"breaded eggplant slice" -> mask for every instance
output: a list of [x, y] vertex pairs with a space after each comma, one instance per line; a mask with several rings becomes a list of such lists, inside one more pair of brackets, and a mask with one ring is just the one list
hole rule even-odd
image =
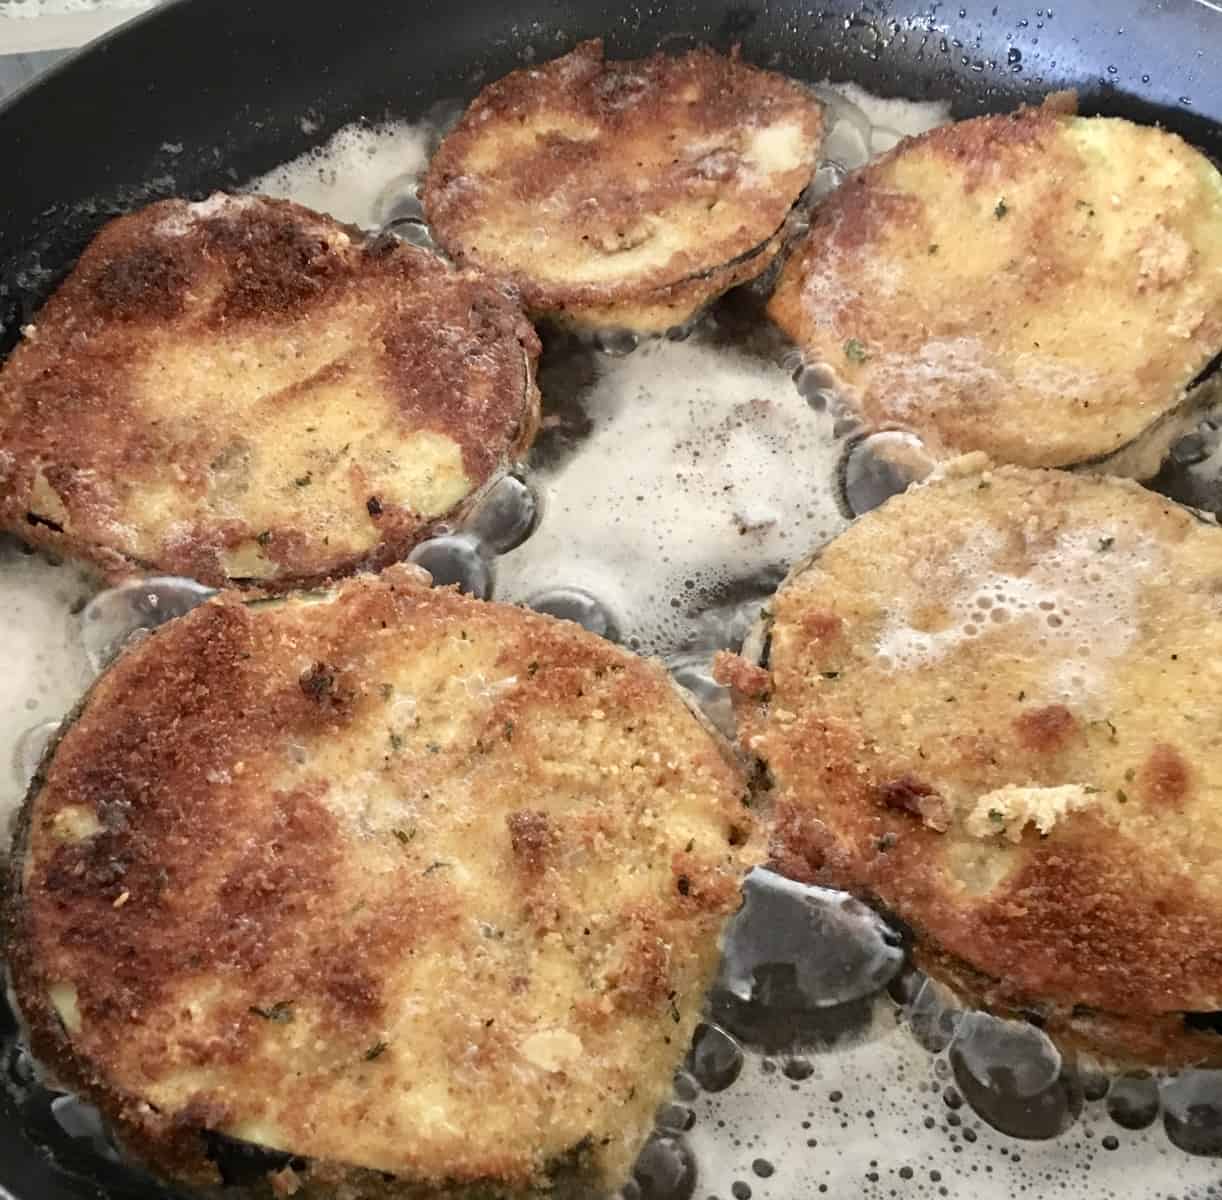
[[430, 165], [422, 198], [435, 238], [458, 261], [512, 280], [533, 315], [549, 315], [570, 326], [659, 332], [682, 323], [711, 299], [764, 271], [779, 251], [787, 215], [812, 177], [821, 139], [821, 110], [813, 94], [795, 82], [706, 49], [633, 61], [605, 61], [601, 41], [588, 41], [556, 61], [515, 72], [484, 89], [440, 147]]
[[768, 311], [811, 362], [831, 367], [849, 404], [870, 428], [904, 428], [917, 432], [939, 458], [979, 450], [999, 461], [1038, 468], [1088, 464], [1140, 479], [1155, 475], [1168, 446], [1199, 420], [1200, 396], [1189, 387], [1222, 347], [1222, 176], [1206, 157], [1172, 133], [1118, 119], [1074, 116], [1061, 99], [1011, 114], [972, 119], [910, 139], [853, 176], [818, 208], [808, 237], [785, 266]]
[[563, 621], [425, 586], [416, 568], [397, 565], [325, 592], [245, 604], [231, 591], [170, 623], [124, 655], [96, 685], [31, 788], [14, 857], [8, 960], [35, 1054], [112, 1119], [129, 1148], [164, 1174], [199, 1185], [213, 1178], [201, 1130], [305, 1159], [280, 1181], [286, 1195], [347, 1196], [602, 1194], [622, 1182], [689, 1042], [753, 840], [743, 777], [727, 748], [695, 717], [662, 668]]
[[978, 454], [867, 514], [792, 575], [773, 600], [765, 669], [734, 658], [720, 670], [738, 689], [743, 742], [766, 763], [774, 789], [773, 860], [786, 875], [848, 888], [879, 901], [914, 930], [918, 959], [976, 1003], [1008, 1013], [1037, 1015], [1054, 1035], [1123, 1060], [1222, 1063], [1222, 1034], [1210, 1031], [1222, 1006], [1222, 771], [1215, 745], [1222, 681], [1215, 664], [1222, 653], [1222, 530], [1129, 480], [1019, 468], [983, 469]]
[[358, 232], [288, 201], [218, 195], [200, 203], [163, 201], [105, 225], [0, 371], [0, 523], [26, 539], [91, 559], [113, 577], [144, 570], [190, 576], [212, 585], [235, 583], [281, 589], [399, 560], [441, 518], [457, 513], [530, 442], [537, 423], [538, 394], [532, 376], [538, 341], [516, 302], [474, 273], [453, 270], [433, 255], [388, 238], [366, 243]]

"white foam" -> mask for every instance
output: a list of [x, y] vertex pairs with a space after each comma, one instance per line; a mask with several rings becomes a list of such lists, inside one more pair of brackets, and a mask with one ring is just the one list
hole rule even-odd
[[73, 14], [94, 14], [101, 8], [116, 10], [126, 15], [153, 7], [158, 0], [105, 0], [104, 5], [97, 0], [0, 0], [0, 18], [13, 18], [29, 20]]
[[[1183, 1154], [1172, 1146], [1159, 1123], [1144, 1131], [1127, 1131], [1109, 1121], [1102, 1104], [1087, 1104], [1078, 1122], [1058, 1139], [1019, 1140], [995, 1131], [965, 1105], [956, 1113], [947, 1106], [942, 1093], [952, 1080], [945, 1056], [930, 1056], [884, 1008], [864, 1041], [809, 1056], [812, 1076], [796, 1084], [777, 1070], [777, 1060], [749, 1052], [741, 1076], [727, 1092], [698, 1095], [693, 1104], [696, 1124], [685, 1137], [700, 1167], [700, 1197], [730, 1195], [732, 1182], [745, 1183], [753, 1200], [833, 1200], [843, 1197], [883, 1200], [892, 1196], [922, 1200], [1012, 1200], [1058, 1196], [1110, 1200], [1170, 1195], [1196, 1200], [1216, 1196], [1217, 1160]], [[1017, 1085], [1047, 1069], [1046, 1061], [1027, 1059]], [[774, 1174], [762, 1179], [752, 1166], [759, 1159], [773, 1166]], [[1105, 1135], [1120, 1135], [1114, 1150], [1100, 1146]]]
[[427, 166], [431, 128], [423, 123], [394, 122], [375, 125], [358, 123], [344, 127], [324, 143], [246, 183], [245, 190], [291, 200], [365, 229], [379, 229], [388, 218], [388, 203], [411, 192]]
[[[901, 137], [916, 136], [951, 122], [950, 103], [943, 101], [925, 101], [921, 102], [875, 96], [853, 82], [828, 82], [828, 86], [861, 111], [871, 128], [872, 135], [885, 130]], [[871, 141], [875, 155], [890, 147], [873, 145], [876, 139], [872, 136]]]
[[[1100, 376], [1096, 369], [1032, 351], [1017, 355], [1012, 361], [1000, 361], [976, 336], [932, 338], [918, 349], [878, 354], [874, 363], [873, 390], [886, 397], [886, 407], [899, 418], [961, 403], [960, 397], [974, 398], [984, 393], [1015, 389], [1051, 401], [1083, 398], [1097, 391]], [[829, 280], [820, 275], [814, 277], [803, 292], [809, 303], [844, 304], [854, 298], [845, 288], [843, 296], [824, 298], [832, 289]], [[892, 296], [898, 289], [894, 279], [890, 287], [874, 287]], [[830, 318], [828, 313], [818, 314], [819, 324], [826, 325]], [[877, 271], [871, 263], [865, 273], [870, 277]]]
[[811, 411], [784, 370], [735, 351], [688, 342], [657, 341], [622, 359], [604, 358], [582, 406], [593, 427], [559, 468], [539, 470], [536, 480], [544, 494], [543, 521], [528, 541], [498, 561], [496, 595], [501, 599], [524, 600], [546, 587], [571, 586], [587, 589], [611, 609], [625, 635], [651, 653], [667, 653], [697, 634], [698, 621], [686, 612], [701, 592], [793, 560], [843, 527], [831, 487], [839, 448], [831, 437], [830, 420]]
[[5, 747], [0, 767], [0, 843], [7, 852], [7, 834], [26, 787], [17, 758], [20, 738], [29, 728], [62, 718], [80, 697], [92, 676], [79, 635], [79, 624], [73, 614], [97, 586], [89, 572], [72, 565], [55, 566], [41, 556], [25, 554], [5, 541], [0, 559], [0, 642], [5, 648], [5, 686], [0, 689], [0, 746]]
[[[1103, 687], [1111, 661], [1124, 653], [1136, 637], [1138, 590], [1151, 571], [1157, 570], [1160, 556], [1156, 544], [1120, 525], [1109, 522], [1092, 529], [1063, 532], [1025, 575], [1012, 575], [994, 565], [1005, 544], [997, 528], [983, 523], [968, 543], [922, 564], [914, 575], [925, 599], [940, 597], [951, 619], [944, 628], [928, 631], [912, 626], [910, 611], [890, 613], [878, 637], [874, 651], [898, 670], [912, 670], [935, 663], [970, 640], [1007, 630], [1004, 643], [993, 648], [995, 653], [1011, 653], [1014, 646], [1034, 643], [1049, 665], [1047, 684], [1050, 697], [1081, 702]], [[1015, 622], [1022, 623], [1025, 637], [1017, 638], [1012, 630]]]

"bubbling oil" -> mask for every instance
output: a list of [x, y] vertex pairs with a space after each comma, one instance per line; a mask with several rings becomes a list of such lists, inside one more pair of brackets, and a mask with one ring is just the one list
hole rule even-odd
[[[949, 992], [910, 967], [901, 932], [849, 896], [756, 871], [746, 884], [743, 908], [727, 928], [723, 961], [694, 1043], [622, 1200], [782, 1200], [826, 1196], [1003, 1198], [1054, 1193], [1086, 1200], [1162, 1194], [1170, 1182], [1184, 1200], [1219, 1196], [1222, 1072], [1117, 1075], [1066, 1059], [1038, 1029], [959, 1009]], [[543, 428], [527, 459], [486, 493], [474, 510], [412, 553], [436, 578], [476, 595], [523, 603], [662, 658], [720, 729], [733, 731], [728, 698], [708, 672], [713, 650], [737, 647], [792, 563], [930, 468], [920, 446], [906, 433], [860, 437], [817, 368], [804, 368], [759, 318], [760, 288], [747, 286], [665, 340], [606, 330], [586, 339], [550, 332], [542, 365]], [[207, 597], [192, 581], [159, 579], [100, 593], [91, 575], [4, 544], [0, 558], [0, 619], [15, 659], [0, 704], [0, 732], [16, 755], [0, 782], [0, 804], [11, 814], [58, 722], [97, 671], [131, 639]], [[360, 227], [432, 247], [417, 191], [428, 155], [458, 109], [449, 104], [416, 124], [356, 125], [249, 184], [247, 189], [291, 198]], [[122, 1168], [96, 1112], [41, 1082], [11, 1020], [2, 1029], [8, 1105], [65, 1170], [94, 1176]], [[876, 99], [853, 87], [818, 86], [828, 116], [825, 155], [807, 199], [815, 202], [871, 157], [948, 118], [944, 107]], [[164, 1195], [146, 1178], [122, 1169], [147, 1197]], [[1178, 465], [1203, 473], [1209, 447]]]

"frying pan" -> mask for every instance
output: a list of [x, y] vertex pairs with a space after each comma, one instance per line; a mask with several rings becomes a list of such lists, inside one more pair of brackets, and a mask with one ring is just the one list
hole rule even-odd
[[[883, 96], [948, 100], [955, 118], [1009, 109], [1059, 88], [1078, 88], [1082, 110], [1162, 123], [1222, 159], [1222, 7], [1205, 0], [1053, 0], [1051, 8], [1014, 0], [881, 0], [860, 4], [845, 0], [693, 0], [642, 5], [601, 0], [178, 0], [118, 30], [59, 67], [0, 109], [0, 159], [5, 165], [4, 203], [0, 218], [0, 354], [8, 350], [31, 315], [101, 223], [113, 214], [170, 194], [197, 196], [236, 185], [302, 152], [353, 120], [419, 116], [439, 99], [469, 98], [482, 85], [528, 60], [554, 57], [585, 37], [604, 36], [611, 56], [625, 57], [705, 43], [724, 50], [739, 42], [747, 59], [807, 79], [850, 79]], [[146, 1200], [168, 1194], [79, 1139], [65, 1139], [38, 1091], [24, 1102], [0, 1087], [0, 1187], [17, 1200]], [[12, 1034], [13, 1015], [0, 1004], [0, 1036]], [[1, 1067], [23, 1084], [25, 1067], [11, 1059]], [[53, 1144], [63, 1172], [48, 1162], [45, 1145]]]

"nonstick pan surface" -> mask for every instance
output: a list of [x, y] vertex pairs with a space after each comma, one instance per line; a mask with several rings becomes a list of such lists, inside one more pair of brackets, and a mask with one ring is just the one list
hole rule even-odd
[[[0, 109], [0, 155], [5, 165], [0, 231], [0, 352], [8, 351], [26, 322], [99, 225], [113, 214], [166, 195], [200, 196], [241, 183], [300, 153], [356, 119], [417, 118], [439, 100], [467, 99], [487, 82], [528, 60], [554, 57], [585, 37], [603, 36], [613, 57], [706, 43], [723, 50], [738, 42], [746, 59], [809, 80], [850, 80], [879, 95], [949, 101], [954, 118], [1006, 110], [1060, 88], [1078, 88], [1082, 110], [1162, 123], [1222, 160], [1222, 8], [1202, 0], [1053, 0], [1051, 8], [1014, 0], [855, 4], [832, 0], [812, 5], [790, 0], [740, 4], [694, 0], [646, 6], [591, 0], [252, 0], [180, 0], [134, 22], [59, 67]], [[67, 1138], [45, 1102], [21, 1103], [10, 1089], [0, 1087], [0, 1186], [18, 1200], [77, 1200], [88, 1196], [138, 1200], [165, 1194], [81, 1138]], [[925, 1171], [924, 1183], [864, 1176], [840, 1195], [938, 1195], [938, 1180]], [[1165, 1177], [1149, 1192], [1145, 1178], [1125, 1195], [1182, 1195], [1171, 1159]], [[754, 1180], [759, 1197], [798, 1198], [763, 1176]], [[730, 1195], [730, 1180], [701, 1179], [698, 1196]], [[13, 1016], [0, 1005], [0, 1034], [12, 1034]], [[62, 1170], [50, 1162], [45, 1146], [53, 1146]], [[2, 1069], [22, 1073], [10, 1055]]]

